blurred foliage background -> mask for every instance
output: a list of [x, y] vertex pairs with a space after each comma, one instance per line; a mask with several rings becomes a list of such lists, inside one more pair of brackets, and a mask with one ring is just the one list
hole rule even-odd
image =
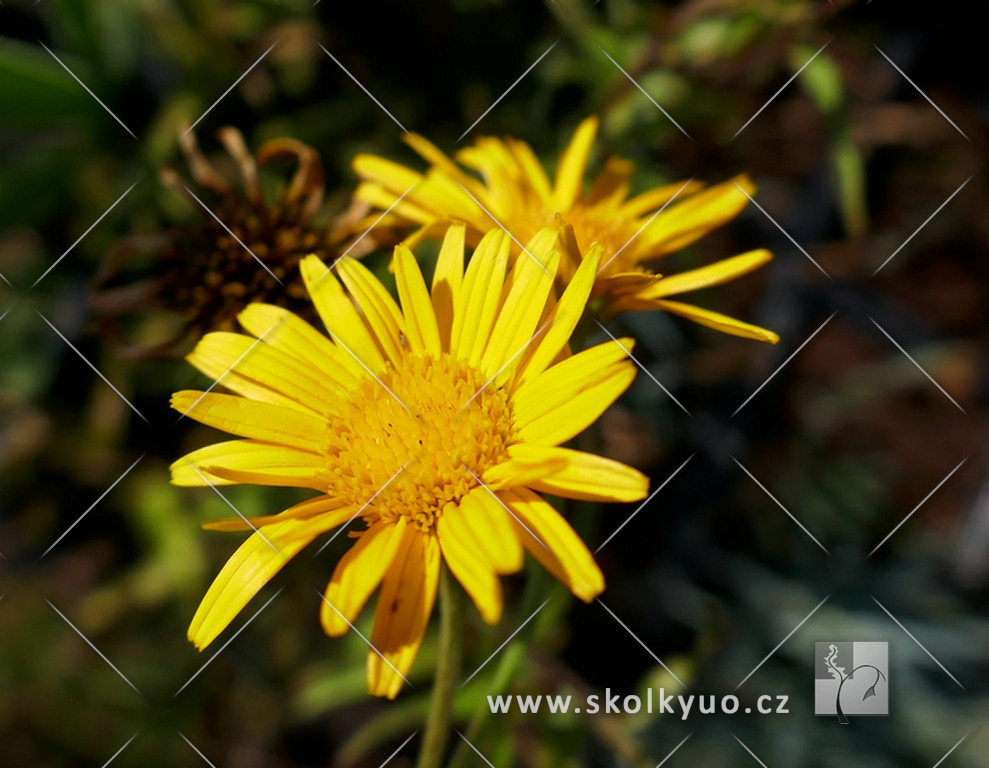
[[[638, 336], [641, 362], [690, 410], [688, 416], [643, 374], [592, 436], [607, 454], [640, 467], [664, 487], [597, 556], [610, 584], [601, 605], [578, 605], [536, 568], [508, 583], [511, 607], [499, 628], [473, 622], [466, 651], [468, 671], [486, 659], [548, 596], [551, 601], [457, 697], [457, 725], [494, 766], [655, 766], [692, 733], [665, 765], [745, 766], [753, 763], [738, 739], [768, 766], [931, 766], [967, 735], [944, 766], [983, 766], [989, 734], [970, 732], [989, 715], [989, 487], [986, 483], [987, 281], [986, 83], [972, 55], [982, 43], [972, 6], [951, 2], [915, 12], [883, 0], [689, 0], [685, 2], [458, 0], [432, 4], [295, 2], [5, 0], [0, 12], [0, 443], [0, 762], [9, 766], [197, 765], [196, 749], [215, 766], [378, 766], [422, 724], [434, 655], [428, 638], [409, 689], [392, 705], [364, 694], [364, 642], [355, 635], [329, 641], [318, 628], [317, 596], [344, 544], [297, 558], [236, 622], [220, 655], [197, 654], [184, 630], [209, 581], [236, 545], [236, 536], [201, 533], [198, 523], [230, 512], [210, 490], [170, 487], [166, 465], [211, 435], [166, 409], [172, 390], [208, 384], [180, 359], [185, 338], [169, 354], [135, 355], [135, 344], [159, 342], [177, 327], [163, 312], [109, 319], [92, 308], [92, 292], [113, 253], [129, 242], [127, 273], [136, 280], [156, 270], [155, 236], [209, 226], [202, 211], [158, 179], [164, 167], [190, 179], [177, 136], [192, 121], [206, 155], [219, 158], [218, 128], [237, 126], [252, 151], [271, 139], [292, 136], [321, 154], [327, 195], [313, 225], [327, 227], [349, 208], [352, 155], [365, 150], [415, 164], [398, 124], [448, 149], [552, 45], [552, 49], [478, 124], [471, 135], [507, 134], [527, 140], [549, 166], [578, 121], [592, 112], [603, 118], [597, 161], [616, 153], [635, 161], [637, 191], [691, 175], [714, 183], [746, 170], [759, 184], [756, 207], [674, 259], [693, 265], [764, 245], [777, 255], [762, 273], [711, 291], [705, 305], [774, 329], [784, 338], [776, 349], [720, 335], [653, 312], [624, 316], [612, 324]], [[765, 658], [737, 692], [746, 705], [762, 693], [790, 695], [788, 716], [485, 716], [484, 695], [502, 692], [585, 693], [679, 686], [627, 630], [698, 693], [728, 694]], [[850, 728], [813, 715], [813, 642], [825, 640], [888, 640], [891, 651], [891, 717], [854, 720]], [[570, 510], [593, 551], [633, 512], [633, 508]], [[226, 495], [245, 515], [272, 513], [300, 497], [294, 491], [234, 487]], [[293, 169], [278, 167], [264, 178], [277, 195]], [[413, 737], [390, 764], [410, 764], [418, 742]], [[480, 765], [480, 758], [460, 744], [457, 765]], [[912, 509], [916, 513], [870, 556]]]

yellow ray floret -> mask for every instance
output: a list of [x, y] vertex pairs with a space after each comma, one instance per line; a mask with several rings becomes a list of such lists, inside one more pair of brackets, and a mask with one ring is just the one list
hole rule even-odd
[[398, 302], [361, 263], [344, 258], [331, 270], [314, 257], [301, 262], [302, 276], [329, 337], [282, 308], [259, 304], [248, 306], [238, 319], [249, 334], [216, 333], [205, 336], [187, 359], [233, 393], [178, 391], [171, 405], [189, 417], [240, 438], [200, 448], [172, 464], [173, 483], [185, 486], [253, 484], [310, 488], [321, 494], [278, 514], [210, 523], [210, 529], [252, 531], [209, 588], [188, 631], [197, 648], [208, 646], [291, 557], [323, 533], [354, 522], [357, 540], [337, 564], [325, 592], [319, 620], [329, 636], [345, 634], [377, 590], [377, 603], [367, 666], [369, 692], [393, 699], [407, 678], [432, 612], [441, 565], [445, 563], [488, 624], [498, 622], [504, 609], [500, 576], [520, 571], [526, 550], [586, 602], [602, 591], [605, 582], [591, 555], [563, 517], [539, 493], [587, 500], [634, 501], [647, 496], [647, 477], [610, 459], [559, 446], [593, 423], [630, 385], [636, 372], [625, 351], [633, 342], [623, 338], [571, 355], [568, 342], [592, 292], [603, 249], [590, 248], [558, 300], [553, 289], [571, 236], [559, 228], [535, 232], [521, 257], [510, 263], [511, 240], [500, 229], [482, 236], [465, 270], [466, 227], [459, 225], [446, 232], [429, 289], [410, 249], [399, 245], [394, 257]]
[[599, 121], [592, 116], [581, 123], [559, 160], [555, 180], [551, 182], [529, 145], [518, 140], [483, 137], [453, 157], [481, 177], [472, 175], [421, 136], [406, 133], [405, 140], [430, 165], [424, 174], [372, 154], [356, 156], [353, 166], [362, 181], [355, 196], [385, 211], [393, 222], [404, 221], [419, 228], [408, 240], [409, 244], [443, 233], [450, 222], [464, 222], [468, 242], [476, 243], [485, 232], [503, 227], [513, 234], [512, 255], [539, 230], [565, 220], [573, 229], [577, 247], [565, 251], [556, 277], [566, 285], [593, 244], [600, 244], [602, 252], [594, 283], [594, 296], [603, 296], [611, 312], [659, 308], [734, 335], [775, 343], [779, 338], [774, 332], [684, 303], [667, 301], [666, 297], [731, 281], [760, 267], [773, 258], [767, 250], [758, 250], [679, 274], [661, 275], [651, 270], [657, 260], [687, 246], [736, 217], [745, 207], [756, 188], [745, 174], [712, 187], [693, 181], [672, 184], [629, 197], [633, 163], [613, 156], [585, 192], [584, 179]]

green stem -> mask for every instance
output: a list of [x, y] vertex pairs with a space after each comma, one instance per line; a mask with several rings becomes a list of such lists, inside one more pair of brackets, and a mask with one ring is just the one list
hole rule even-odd
[[[521, 637], [517, 638], [502, 650], [493, 675], [488, 678], [486, 694], [501, 695], [509, 689], [525, 660], [527, 651], [527, 644], [537, 630], [538, 624]], [[531, 614], [544, 596], [548, 587], [548, 577], [546, 571], [541, 568], [529, 567], [521, 603], [520, 615], [527, 616]], [[491, 713], [489, 707], [483, 706], [477, 709], [467, 728], [466, 738], [471, 742], [476, 742], [491, 719]], [[474, 755], [466, 742], [461, 741], [457, 746], [447, 768], [465, 768]]]
[[426, 722], [422, 745], [416, 768], [440, 768], [451, 726], [451, 714], [453, 699], [459, 675], [464, 636], [465, 594], [445, 566], [441, 574], [440, 587], [441, 623], [438, 658], [430, 707]]

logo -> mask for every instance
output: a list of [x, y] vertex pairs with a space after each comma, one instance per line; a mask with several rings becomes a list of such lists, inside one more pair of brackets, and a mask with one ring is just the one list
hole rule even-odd
[[848, 724], [848, 715], [888, 716], [888, 644], [884, 642], [816, 642], [815, 647], [815, 715], [836, 715], [840, 724]]

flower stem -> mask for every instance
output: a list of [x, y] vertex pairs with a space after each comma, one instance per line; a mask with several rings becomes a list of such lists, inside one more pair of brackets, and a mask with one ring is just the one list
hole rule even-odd
[[464, 635], [465, 599], [466, 595], [447, 568], [443, 566], [440, 583], [441, 622], [438, 659], [430, 707], [426, 722], [422, 745], [416, 768], [437, 768], [441, 766], [451, 725], [451, 715], [453, 699], [460, 670]]

